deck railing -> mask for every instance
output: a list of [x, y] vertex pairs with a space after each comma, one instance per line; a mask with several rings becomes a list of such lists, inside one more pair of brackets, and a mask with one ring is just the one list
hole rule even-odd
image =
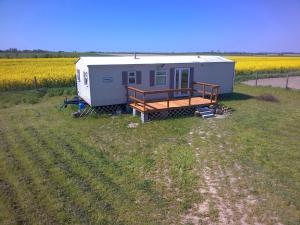
[[[191, 103], [191, 99], [194, 95], [195, 93], [202, 96], [202, 98], [209, 99], [210, 99], [211, 104], [213, 101], [217, 102], [217, 100], [219, 92], [219, 86], [217, 85], [207, 83], [199, 82], [194, 82], [191, 88], [172, 89], [154, 90], [149, 90], [145, 91], [140, 89], [128, 86], [127, 87], [127, 102], [133, 102], [135, 106], [136, 105], [141, 102], [144, 112], [146, 107], [146, 106], [152, 108], [152, 106], [148, 104], [146, 104], [154, 101], [158, 101], [157, 99], [146, 99], [147, 94], [148, 95], [159, 94], [167, 93], [167, 97], [163, 99], [159, 99], [159, 101], [165, 101], [167, 102], [167, 108], [169, 108], [169, 104], [170, 100], [175, 99], [174, 97], [170, 97], [171, 95], [174, 96], [174, 93], [182, 92], [186, 92], [187, 94], [188, 95], [180, 98], [188, 99], [188, 104], [190, 107]], [[193, 89], [197, 86], [201, 87], [199, 88]]]
[[[204, 99], [208, 95], [212, 103], [212, 101], [213, 99], [216, 103], [218, 98], [220, 86], [218, 85], [208, 83], [200, 82], [193, 82], [192, 89], [193, 87], [193, 93], [197, 93], [201, 95]], [[194, 89], [195, 86], [199, 86], [201, 88], [199, 89]], [[210, 90], [207, 90], [208, 89]]]

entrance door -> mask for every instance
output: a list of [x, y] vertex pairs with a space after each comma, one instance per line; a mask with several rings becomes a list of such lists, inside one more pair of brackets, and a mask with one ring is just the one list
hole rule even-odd
[[[175, 70], [174, 83], [174, 87], [175, 89], [188, 88], [190, 87], [190, 68], [176, 68]], [[174, 95], [175, 97], [179, 97], [188, 96], [189, 94], [189, 92], [187, 91], [177, 91], [179, 92], [175, 92]]]

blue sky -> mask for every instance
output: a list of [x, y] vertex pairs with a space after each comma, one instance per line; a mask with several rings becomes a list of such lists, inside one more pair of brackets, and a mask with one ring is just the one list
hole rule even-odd
[[151, 0], [147, 1], [139, 0], [76, 1], [58, 0], [0, 0], [0, 49], [15, 47], [19, 49], [38, 49], [73, 51], [162, 51], [172, 52], [205, 51], [237, 51], [260, 52], [264, 51], [273, 52], [289, 51], [300, 52], [300, 0], [266, 0], [238, 1], [228, 0], [224, 1], [178, 0]]

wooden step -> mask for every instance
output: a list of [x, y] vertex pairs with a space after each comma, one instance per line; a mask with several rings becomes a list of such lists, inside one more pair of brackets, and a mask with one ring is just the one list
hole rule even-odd
[[207, 114], [201, 116], [204, 118], [204, 119], [214, 117], [214, 114], [210, 113], [212, 114]]
[[200, 114], [202, 117], [203, 118], [209, 118], [214, 117], [214, 112], [213, 114], [212, 110], [207, 107], [198, 107], [197, 110]]
[[203, 111], [201, 112], [202, 111], [199, 112], [201, 115], [212, 114], [212, 111], [208, 110], [209, 111]]

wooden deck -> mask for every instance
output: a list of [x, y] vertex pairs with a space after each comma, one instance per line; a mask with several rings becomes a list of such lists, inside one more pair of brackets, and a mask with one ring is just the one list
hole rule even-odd
[[175, 99], [169, 100], [169, 107], [168, 105], [168, 101], [166, 100], [162, 100], [151, 102], [147, 102], [145, 106], [145, 108], [143, 103], [130, 103], [129, 106], [135, 109], [140, 112], [147, 112], [162, 111], [170, 109], [183, 108], [183, 107], [200, 106], [208, 106], [216, 103], [216, 101], [200, 97], [191, 97], [191, 99], [187, 98], [181, 99]]
[[[174, 109], [187, 107], [200, 106], [207, 106], [218, 103], [217, 102], [219, 91], [219, 86], [217, 85], [200, 82], [193, 82], [190, 88], [173, 89], [155, 90], [146, 91], [142, 90], [132, 87], [127, 87], [127, 101], [129, 102], [129, 106], [138, 111], [143, 113], [146, 112], [162, 111], [170, 109]], [[154, 94], [164, 94], [167, 96], [165, 99], [153, 100], [148, 99], [145, 97]], [[174, 93], [181, 93], [183, 92], [188, 95], [186, 97], [178, 98], [174, 98]]]

